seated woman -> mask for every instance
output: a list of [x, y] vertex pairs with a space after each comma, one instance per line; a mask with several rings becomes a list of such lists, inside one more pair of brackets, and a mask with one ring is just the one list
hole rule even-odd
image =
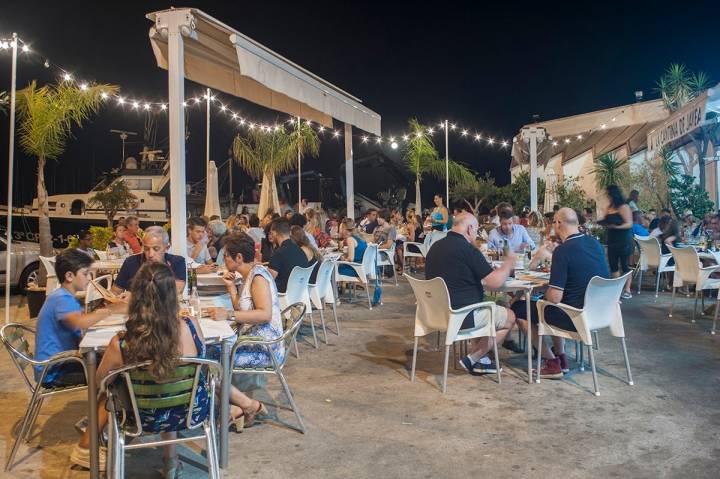
[[[180, 356], [205, 357], [205, 347], [201, 331], [195, 319], [179, 316], [175, 278], [172, 271], [166, 264], [155, 262], [146, 262], [140, 269], [132, 282], [126, 332], [119, 332], [111, 341], [97, 370], [98, 383], [108, 372], [127, 364], [151, 361], [148, 371], [158, 382], [169, 376], [176, 366]], [[151, 415], [141, 410], [142, 431], [172, 437], [178, 429], [184, 429], [187, 415], [187, 408], [181, 406], [154, 410]], [[174, 445], [166, 445], [163, 454], [165, 478], [177, 478], [182, 468], [177, 458]], [[71, 454], [71, 462], [89, 469], [89, 427]], [[199, 419], [207, 414], [210, 399], [204, 382], [197, 391], [193, 408], [193, 417]], [[103, 430], [108, 418], [103, 398], [98, 406], [99, 430]], [[105, 468], [105, 453], [101, 450], [101, 469]]]
[[[341, 225], [341, 237], [344, 241], [347, 250], [340, 260], [361, 263], [363, 258], [364, 253], [367, 247], [367, 242], [359, 236], [357, 230], [354, 220], [345, 217]], [[341, 275], [358, 277], [355, 271], [350, 265], [338, 265], [338, 273]]]
[[315, 284], [320, 263], [322, 261], [322, 257], [317, 249], [314, 248], [310, 243], [302, 227], [295, 225], [291, 227], [290, 234], [291, 239], [299, 246], [305, 255], [308, 261], [308, 266], [314, 266], [310, 280], [310, 284]]

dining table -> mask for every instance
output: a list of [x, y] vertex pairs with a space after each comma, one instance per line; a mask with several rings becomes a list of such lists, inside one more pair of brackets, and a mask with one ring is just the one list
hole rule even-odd
[[[90, 479], [99, 479], [99, 435], [98, 412], [98, 396], [96, 376], [97, 364], [97, 355], [106, 349], [112, 339], [119, 331], [124, 330], [124, 325], [127, 318], [127, 314], [113, 314], [88, 329], [83, 336], [79, 348], [85, 362], [87, 370], [88, 394], [88, 427], [90, 431]], [[231, 326], [232, 321], [216, 321], [206, 317], [199, 317], [199, 323], [206, 344], [221, 344], [221, 355], [222, 379], [220, 391], [220, 418], [229, 418], [229, 409], [231, 376], [232, 372], [231, 367], [230, 354], [237, 334]], [[228, 294], [201, 297], [201, 310], [204, 311], [212, 307], [223, 307], [231, 310], [232, 304]], [[228, 427], [219, 427], [218, 461], [221, 468], [227, 467], [228, 461]]]
[[117, 273], [121, 269], [124, 259], [114, 259], [98, 260], [93, 262], [90, 267], [90, 270], [94, 272], [101, 271], [107, 271], [113, 273]]

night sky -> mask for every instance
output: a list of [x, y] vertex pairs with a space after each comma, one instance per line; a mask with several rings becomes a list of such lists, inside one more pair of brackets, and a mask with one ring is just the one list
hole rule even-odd
[[[595, 2], [591, 5], [505, 2], [433, 2], [258, 2], [194, 2], [195, 6], [363, 100], [366, 105], [382, 115], [383, 134], [402, 134], [410, 116], [432, 125], [445, 118], [494, 138], [510, 139], [535, 114], [550, 119], [634, 102], [634, 90], [644, 90], [646, 99], [656, 98], [655, 82], [671, 62], [684, 62], [690, 69], [707, 71], [713, 83], [720, 81], [720, 55], [717, 38], [720, 2]], [[147, 35], [151, 24], [143, 15], [170, 6], [166, 2], [15, 2], [1, 11], [0, 36], [16, 32], [38, 52], [19, 60], [19, 89], [35, 78], [42, 84], [56, 79], [58, 70], [42, 68], [45, 57], [71, 71], [77, 78], [121, 85], [123, 95], [157, 102], [167, 98], [167, 73], [156, 66]], [[106, 107], [72, 139], [64, 156], [45, 171], [50, 194], [88, 190], [101, 172], [120, 165], [121, 142], [110, 128], [143, 132], [145, 115], [113, 106]], [[450, 137], [450, 156], [481, 172], [490, 171], [500, 184], [508, 182], [509, 151]], [[187, 180], [199, 180], [204, 174], [205, 127], [204, 109], [191, 109]], [[320, 158], [306, 161], [305, 166], [333, 176], [343, 160], [342, 142], [325, 136]], [[29, 202], [34, 196], [34, 163], [19, 151], [16, 157], [17, 201]], [[211, 149], [216, 164], [224, 161], [236, 128], [218, 115], [213, 121]], [[249, 117], [268, 122], [288, 117], [221, 94], [231, 107]], [[10, 90], [10, 54], [0, 51], [0, 90]], [[6, 158], [8, 118], [0, 115], [0, 158]], [[0, 170], [1, 201], [6, 201], [6, 160]], [[159, 115], [158, 142], [167, 139], [167, 119]], [[365, 156], [378, 148], [355, 143], [355, 157]], [[202, 87], [186, 81], [186, 97], [202, 93]], [[402, 152], [383, 147], [384, 154], [399, 160]], [[436, 134], [437, 148], [444, 152], [444, 140]], [[236, 177], [236, 191], [245, 179]], [[130, 154], [142, 145], [129, 145]]]

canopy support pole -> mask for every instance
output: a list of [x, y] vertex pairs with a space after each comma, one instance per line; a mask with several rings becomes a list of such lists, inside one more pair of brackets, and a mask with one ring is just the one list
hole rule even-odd
[[5, 271], [6, 280], [5, 289], [5, 324], [10, 323], [10, 295], [11, 271], [12, 229], [13, 191], [14, 157], [15, 117], [17, 60], [18, 38], [16, 33], [13, 33], [12, 50], [11, 88], [10, 105], [9, 145], [8, 150], [8, 187], [7, 210], [7, 229], [6, 233], [7, 245]]
[[346, 217], [353, 219], [355, 219], [354, 202], [353, 156], [352, 143], [352, 125], [346, 122], [344, 126], [345, 162], [346, 190]]
[[207, 96], [206, 103], [206, 167], [206, 192], [209, 188], [208, 182], [209, 178], [210, 154], [210, 120], [211, 98], [211, 91], [208, 87], [206, 91]]
[[522, 139], [527, 143], [529, 143], [530, 155], [530, 210], [537, 212], [538, 210], [538, 200], [537, 183], [538, 179], [537, 166], [537, 149], [538, 143], [543, 141], [546, 136], [545, 128], [527, 127], [522, 129], [521, 134]]
[[446, 189], [446, 207], [449, 211], [450, 207], [449, 186], [449, 146], [448, 139], [449, 135], [448, 130], [449, 130], [448, 125], [448, 120], [446, 119], [444, 123], [445, 135], [445, 153], [446, 153], [445, 157]]
[[303, 214], [305, 212], [301, 211], [302, 205], [301, 201], [302, 197], [301, 191], [302, 185], [301, 174], [302, 176], [301, 165], [301, 146], [300, 142], [301, 128], [301, 119], [298, 115], [297, 120], [298, 148], [297, 154], [298, 174], [298, 209], [297, 213]]

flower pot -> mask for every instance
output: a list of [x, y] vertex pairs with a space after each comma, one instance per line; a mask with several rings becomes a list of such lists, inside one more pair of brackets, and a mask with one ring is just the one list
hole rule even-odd
[[45, 301], [46, 297], [46, 292], [45, 288], [40, 288], [37, 287], [33, 288], [26, 288], [28, 306], [29, 314], [29, 318], [36, 318], [38, 315]]

